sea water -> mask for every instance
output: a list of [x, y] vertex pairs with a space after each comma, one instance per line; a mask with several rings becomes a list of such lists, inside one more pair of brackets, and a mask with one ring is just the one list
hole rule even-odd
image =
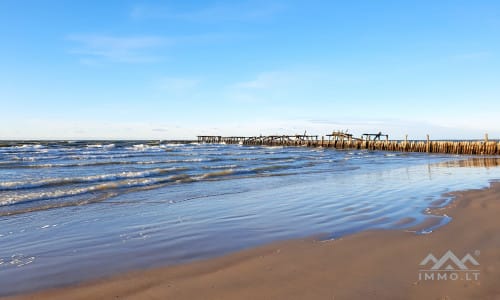
[[[408, 230], [429, 219], [426, 208], [445, 204], [452, 199], [446, 194], [452, 191], [488, 187], [489, 181], [500, 178], [498, 159], [435, 154], [386, 152], [299, 147], [276, 147], [141, 141], [56, 141], [52, 142], [0, 142], [0, 295], [4, 295], [69, 284], [133, 269], [176, 264], [215, 256], [274, 241], [321, 234], [325, 238], [334, 238], [368, 229], [389, 229]], [[432, 227], [419, 230], [416, 234], [428, 233], [451, 220], [445, 216]]]

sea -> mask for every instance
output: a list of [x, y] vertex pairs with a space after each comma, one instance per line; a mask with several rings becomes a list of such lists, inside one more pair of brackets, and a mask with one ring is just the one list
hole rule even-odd
[[279, 147], [215, 144], [184, 143], [170, 141], [0, 141], [0, 296], [67, 285], [131, 270], [178, 264], [212, 257], [276, 241], [316, 236], [321, 239], [335, 239], [364, 230], [381, 229], [407, 230], [419, 234], [428, 234], [452, 221], [451, 217], [430, 215], [429, 208], [446, 206], [453, 198], [450, 192], [487, 187], [491, 181], [500, 179], [500, 160], [493, 157], [467, 156], [301, 147]]

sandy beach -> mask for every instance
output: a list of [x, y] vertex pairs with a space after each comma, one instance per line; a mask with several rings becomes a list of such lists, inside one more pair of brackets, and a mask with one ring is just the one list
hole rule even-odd
[[[453, 217], [451, 223], [430, 234], [417, 235], [409, 231], [368, 231], [335, 240], [325, 241], [310, 239], [281, 242], [239, 252], [218, 258], [182, 265], [127, 273], [114, 277], [70, 287], [61, 288], [12, 297], [5, 299], [499, 299], [500, 295], [500, 236], [498, 232], [500, 225], [500, 183], [493, 183], [490, 188], [455, 193], [456, 199], [450, 206], [433, 211], [434, 214], [446, 214]], [[460, 261], [468, 254], [476, 260], [477, 266], [468, 261], [464, 261], [466, 269], [461, 269], [452, 261], [447, 261], [441, 269], [448, 265], [447, 278], [424, 278], [420, 270], [432, 268], [433, 262], [420, 266], [421, 261], [431, 253], [439, 260], [449, 249]], [[449, 276], [455, 272], [458, 277]]]

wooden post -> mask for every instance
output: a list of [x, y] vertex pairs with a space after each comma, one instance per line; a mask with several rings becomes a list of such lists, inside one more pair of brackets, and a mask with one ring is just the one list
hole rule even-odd
[[427, 144], [426, 149], [427, 151], [425, 152], [429, 153], [430, 151], [430, 138], [428, 133], [427, 136]]
[[488, 141], [488, 133], [485, 133], [485, 143], [489, 142]]

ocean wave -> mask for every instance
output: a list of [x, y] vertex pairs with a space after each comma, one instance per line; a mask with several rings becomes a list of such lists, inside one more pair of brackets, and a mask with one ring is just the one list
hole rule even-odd
[[294, 168], [296, 166], [288, 165], [271, 165], [267, 166], [259, 167], [252, 169], [252, 171], [257, 173], [262, 172], [267, 172], [277, 170]]
[[156, 188], [163, 186], [166, 184], [179, 183], [186, 183], [212, 179], [216, 177], [221, 177], [230, 175], [236, 172], [233, 170], [225, 170], [223, 171], [211, 172], [202, 174], [197, 176], [191, 176], [187, 174], [178, 174], [165, 177], [139, 178], [126, 179], [98, 184], [90, 186], [56, 190], [51, 191], [33, 192], [19, 193], [7, 195], [3, 195], [0, 201], [0, 206], [8, 206], [18, 204], [23, 204], [38, 201], [50, 200], [81, 195], [90, 193], [101, 192], [116, 192], [122, 189], [122, 193], [142, 190]]
[[28, 207], [24, 207], [18, 208], [15, 206], [10, 209], [4, 209], [8, 206], [2, 206], [0, 201], [0, 207], [5, 208], [2, 210], [0, 210], [0, 216], [8, 216], [21, 214], [52, 209], [59, 208], [74, 206], [80, 206], [93, 203], [101, 202], [113, 197], [117, 196], [119, 194], [112, 192], [105, 193], [95, 193], [92, 197], [78, 200], [74, 201], [70, 201], [50, 203], [44, 203], [40, 205]]
[[0, 191], [14, 190], [36, 188], [54, 186], [58, 186], [70, 184], [85, 183], [90, 183], [94, 182], [118, 180], [128, 178], [135, 178], [148, 177], [179, 171], [187, 170], [189, 168], [183, 167], [173, 167], [171, 168], [160, 168], [149, 170], [133, 172], [125, 172], [110, 174], [104, 174], [79, 177], [53, 178], [46, 179], [35, 181], [25, 181], [3, 182], [0, 183]]
[[10, 160], [17, 161], [33, 161], [48, 160], [52, 160], [60, 158], [60, 156], [53, 155], [49, 156], [21, 156], [15, 155], [11, 157], [10, 156]]
[[204, 166], [201, 168], [206, 169], [230, 169], [238, 167], [238, 165], [231, 164], [229, 165], [224, 165], [208, 166]]
[[196, 180], [201, 180], [210, 178], [214, 177], [227, 176], [235, 173], [235, 170], [233, 169], [230, 169], [226, 170], [220, 171], [205, 173], [192, 178], [194, 178]]
[[140, 161], [136, 160], [132, 161], [123, 160], [105, 161], [96, 161], [76, 163], [58, 163], [36, 164], [25, 164], [21, 162], [0, 162], [0, 168], [25, 168], [29, 169], [46, 168], [57, 168], [80, 167], [109, 166], [116, 165], [152, 165], [171, 164], [182, 163], [205, 162], [214, 162], [223, 160], [221, 159], [214, 158], [212, 159], [208, 159], [197, 158], [193, 159], [180, 159], [158, 160], [148, 160]]
[[171, 180], [177, 183], [186, 183], [195, 181], [197, 179], [195, 179], [189, 175], [185, 174], [180, 174], [178, 175], [174, 175], [170, 177]]
[[106, 149], [111, 149], [115, 148], [115, 144], [113, 143], [109, 144], [91, 144], [86, 146], [86, 148], [93, 149], [91, 148]]
[[150, 157], [163, 156], [165, 155], [164, 151], [158, 152], [147, 152], [137, 151], [133, 153], [128, 152], [122, 153], [124, 152], [117, 152], [115, 153], [111, 151], [109, 152], [93, 152], [81, 153], [70, 155], [64, 156], [64, 158], [74, 160], [93, 160], [116, 159], [124, 158], [145, 157]]
[[4, 206], [23, 203], [46, 200], [50, 200], [67, 197], [80, 195], [95, 192], [103, 192], [111, 190], [117, 190], [123, 188], [129, 189], [133, 188], [165, 183], [172, 182], [176, 177], [168, 176], [170, 177], [156, 178], [151, 178], [129, 179], [105, 183], [84, 187], [61, 190], [38, 192], [32, 192], [3, 196], [0, 202], [0, 206]]
[[154, 146], [143, 144], [136, 144], [131, 147], [127, 147], [126, 149], [138, 151], [144, 151], [150, 149], [157, 149], [161, 148], [158, 146]]
[[277, 156], [275, 157], [271, 157], [261, 158], [262, 160], [275, 161], [281, 161], [279, 160], [288, 161], [293, 161], [301, 157], [293, 156], [287, 156], [279, 157], [281, 156]]
[[24, 144], [22, 145], [12, 146], [12, 148], [17, 149], [23, 149], [21, 150], [29, 149], [27, 150], [34, 149], [40, 149], [45, 147], [44, 145], [38, 144]]

